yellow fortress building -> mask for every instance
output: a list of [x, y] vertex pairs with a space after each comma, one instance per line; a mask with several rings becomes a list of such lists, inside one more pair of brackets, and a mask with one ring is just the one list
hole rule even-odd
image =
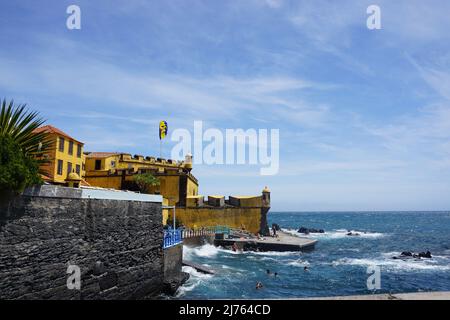
[[76, 173], [76, 176], [71, 174], [71, 177], [76, 179], [84, 176], [85, 172], [84, 166], [85, 158], [84, 151], [83, 149], [85, 144], [73, 138], [66, 133], [59, 129], [50, 125], [47, 125], [34, 130], [35, 133], [46, 132], [48, 135], [51, 142], [51, 147], [48, 153], [43, 156], [49, 161], [43, 168], [46, 173], [43, 180], [56, 184], [67, 184], [67, 180], [70, 173]]
[[[178, 161], [125, 153], [117, 152], [83, 152], [83, 143], [72, 138], [60, 130], [51, 126], [45, 126], [37, 130], [45, 130], [51, 135], [55, 142], [55, 148], [49, 156], [51, 160], [47, 170], [51, 173], [48, 182], [73, 186], [73, 179], [78, 179], [75, 175], [67, 176], [71, 171], [77, 173], [81, 179], [81, 182], [89, 186], [122, 190], [139, 191], [134, 181], [134, 175], [150, 173], [159, 180], [159, 185], [148, 188], [148, 193], [162, 195], [166, 206], [174, 206], [176, 210], [176, 221], [188, 228], [196, 229], [204, 227], [225, 226], [232, 228], [244, 229], [253, 233], [268, 234], [267, 215], [270, 208], [270, 190], [266, 187], [260, 195], [250, 196], [235, 196], [211, 195], [207, 196], [199, 195], [199, 183], [192, 173], [192, 155], [187, 155], [184, 161]], [[173, 210], [163, 210], [163, 224], [173, 220]]]

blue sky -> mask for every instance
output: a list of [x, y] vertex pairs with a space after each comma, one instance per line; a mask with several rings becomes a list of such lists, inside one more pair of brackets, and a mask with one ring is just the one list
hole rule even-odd
[[[450, 18], [450, 1], [299, 1], [276, 0], [196, 1], [25, 1], [0, 2], [0, 95], [39, 110], [48, 122], [85, 142], [87, 151], [118, 151], [149, 155], [159, 155], [158, 120], [167, 120], [171, 131], [176, 128], [192, 128], [194, 120], [203, 120], [206, 127], [225, 128], [280, 128], [280, 172], [274, 176], [259, 176], [259, 166], [195, 166], [193, 173], [199, 178], [201, 194], [258, 194], [266, 184], [272, 191], [273, 210], [450, 210]], [[81, 7], [81, 30], [67, 30], [66, 25], [66, 8], [73, 3]], [[373, 3], [381, 7], [382, 30], [368, 30], [366, 8]], [[167, 156], [174, 143], [166, 139], [164, 147]]]

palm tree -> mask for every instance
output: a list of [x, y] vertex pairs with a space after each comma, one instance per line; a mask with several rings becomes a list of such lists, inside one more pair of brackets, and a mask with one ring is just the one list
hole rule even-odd
[[13, 101], [7, 103], [5, 99], [1, 102], [0, 119], [0, 189], [1, 193], [0, 200], [4, 200], [17, 193], [22, 192], [24, 188], [36, 184], [42, 183], [41, 174], [46, 175], [45, 166], [41, 166], [49, 161], [44, 155], [50, 148], [52, 144], [47, 133], [43, 132], [33, 132], [46, 121], [39, 117], [37, 112], [33, 112], [26, 109], [26, 105], [19, 105], [15, 106]]
[[[1, 102], [0, 123], [0, 137], [4, 138], [9, 137], [16, 143], [17, 143], [25, 156], [38, 158], [44, 154], [50, 147], [51, 143], [46, 132], [34, 133], [33, 131], [45, 123], [44, 119], [40, 118], [38, 112], [26, 110], [26, 104], [14, 106], [14, 102], [12, 99], [8, 104], [5, 99]], [[38, 161], [45, 161], [47, 160], [41, 159]]]

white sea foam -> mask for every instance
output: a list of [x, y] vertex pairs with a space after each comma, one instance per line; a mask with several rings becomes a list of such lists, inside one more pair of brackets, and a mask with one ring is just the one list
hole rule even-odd
[[185, 272], [189, 273], [191, 277], [203, 279], [207, 279], [212, 278], [212, 275], [203, 273], [198, 271], [194, 268], [189, 266], [183, 266], [182, 269], [183, 272]]
[[287, 251], [281, 252], [271, 251], [261, 252], [247, 251], [246, 253], [255, 255], [270, 256], [286, 256], [297, 255], [301, 254], [301, 252], [295, 251]]
[[184, 246], [183, 251], [183, 258], [185, 259], [189, 259], [193, 257], [193, 256], [204, 257], [213, 257], [217, 255], [220, 250], [216, 247], [212, 245], [208, 244], [207, 244], [197, 247]]
[[212, 275], [202, 273], [191, 267], [187, 266], [183, 266], [182, 269], [183, 272], [187, 272], [190, 276], [187, 282], [177, 290], [176, 297], [180, 297], [196, 288], [197, 286], [204, 282], [213, 277]]
[[345, 252], [359, 252], [362, 251], [358, 248], [339, 248], [338, 251]]
[[383, 272], [383, 268], [392, 271], [416, 271], [420, 270], [441, 271], [446, 271], [450, 270], [450, 258], [443, 256], [435, 256], [431, 259], [392, 259], [393, 256], [399, 256], [399, 252], [382, 253], [379, 257], [373, 258], [342, 258], [332, 262], [333, 266], [350, 265], [367, 266], [376, 265], [381, 267]]
[[[331, 239], [354, 238], [361, 238], [374, 239], [386, 236], [385, 234], [377, 232], [372, 232], [353, 230], [339, 229], [331, 231], [327, 231], [323, 233], [318, 233], [302, 234], [297, 232], [297, 230], [291, 229], [281, 229], [283, 231], [298, 237], [314, 238], [327, 239]], [[354, 234], [359, 234], [359, 236], [350, 236], [346, 235], [350, 232]]]
[[303, 267], [302, 268], [306, 266], [309, 266], [310, 264], [309, 262], [305, 260], [306, 261], [304, 261], [300, 259], [292, 261], [291, 261], [287, 263], [287, 265], [299, 267]]

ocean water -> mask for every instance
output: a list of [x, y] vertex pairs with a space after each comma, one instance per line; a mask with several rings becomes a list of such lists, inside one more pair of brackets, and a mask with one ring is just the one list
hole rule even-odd
[[[284, 298], [386, 293], [430, 291], [450, 291], [450, 212], [347, 212], [284, 213], [270, 212], [268, 224], [277, 223], [285, 230], [294, 234], [300, 226], [325, 229], [325, 234], [307, 236], [319, 240], [314, 251], [308, 253], [290, 252], [252, 252], [237, 253], [210, 245], [205, 245], [198, 247], [184, 247], [184, 259], [208, 266], [216, 271], [215, 275], [201, 274], [189, 267], [183, 267], [191, 276], [187, 283], [178, 290], [176, 297], [180, 299], [275, 298]], [[367, 290], [367, 266], [379, 266], [381, 273], [381, 289], [374, 291]], [[434, 258], [428, 259], [404, 261], [391, 259], [402, 251], [412, 251], [417, 252], [430, 250]], [[363, 233], [359, 238], [346, 236], [347, 229]], [[279, 273], [277, 277], [266, 275], [266, 269]], [[262, 282], [264, 287], [259, 290], [254, 289], [257, 281]], [[303, 267], [308, 265], [309, 271], [305, 272]]]

